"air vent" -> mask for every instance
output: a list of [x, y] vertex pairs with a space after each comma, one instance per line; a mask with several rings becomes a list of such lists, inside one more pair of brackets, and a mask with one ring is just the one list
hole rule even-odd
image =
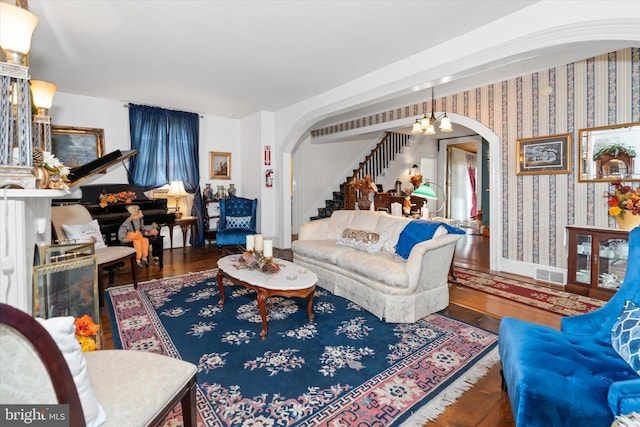
[[563, 272], [554, 271], [540, 268], [536, 268], [534, 279], [538, 281], [563, 285], [565, 284], [565, 278]]

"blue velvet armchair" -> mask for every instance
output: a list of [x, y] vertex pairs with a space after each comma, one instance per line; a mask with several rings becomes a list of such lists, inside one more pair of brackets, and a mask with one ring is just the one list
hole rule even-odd
[[[613, 297], [602, 307], [590, 313], [562, 318], [560, 330], [511, 318], [503, 318], [499, 333], [499, 346], [504, 384], [507, 389], [516, 424], [523, 427], [586, 426], [603, 427], [611, 425], [616, 416], [640, 411], [640, 376], [612, 347], [612, 328], [620, 316], [627, 301], [640, 304], [640, 227], [636, 227], [630, 234], [628, 267], [623, 284]], [[637, 355], [638, 347], [630, 351]]]
[[216, 242], [219, 253], [224, 246], [246, 245], [246, 236], [257, 234], [256, 225], [257, 199], [250, 199], [239, 197], [231, 197], [226, 199], [221, 199], [219, 203], [220, 213], [219, 223], [216, 234]]

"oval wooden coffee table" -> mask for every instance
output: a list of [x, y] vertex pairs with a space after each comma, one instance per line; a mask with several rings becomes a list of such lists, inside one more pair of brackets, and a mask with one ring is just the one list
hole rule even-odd
[[229, 255], [218, 260], [217, 282], [220, 294], [219, 306], [223, 307], [225, 298], [223, 278], [227, 278], [235, 285], [240, 285], [255, 290], [257, 294], [257, 302], [262, 321], [262, 330], [260, 334], [262, 338], [266, 337], [268, 328], [267, 323], [266, 300], [272, 296], [308, 298], [307, 311], [309, 321], [313, 321], [312, 307], [317, 275], [307, 269], [282, 259], [274, 259], [281, 268], [277, 273], [266, 273], [256, 270], [241, 268], [239, 262], [241, 255]]

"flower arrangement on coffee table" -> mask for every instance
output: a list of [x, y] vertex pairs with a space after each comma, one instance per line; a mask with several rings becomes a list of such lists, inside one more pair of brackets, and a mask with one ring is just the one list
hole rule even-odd
[[276, 262], [274, 257], [265, 257], [263, 253], [252, 250], [246, 250], [238, 260], [237, 267], [244, 269], [259, 270], [265, 273], [275, 273], [280, 271], [280, 266]]

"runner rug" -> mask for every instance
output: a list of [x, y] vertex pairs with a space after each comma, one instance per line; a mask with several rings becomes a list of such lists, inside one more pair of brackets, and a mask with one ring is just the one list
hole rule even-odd
[[457, 284], [465, 286], [491, 294], [529, 305], [562, 315], [574, 315], [592, 311], [604, 305], [605, 301], [595, 299], [563, 291], [556, 290], [542, 286], [527, 283], [512, 279], [458, 267], [454, 267], [457, 278]]
[[[197, 395], [198, 424], [205, 426], [293, 426], [337, 425], [342, 426], [420, 426], [433, 419], [485, 374], [498, 360], [496, 334], [438, 314], [430, 315], [413, 324], [388, 324], [346, 300], [318, 287], [313, 302], [314, 322], [309, 322], [306, 311], [307, 299], [272, 297], [268, 299], [268, 334], [265, 339], [260, 339], [261, 322], [254, 292], [228, 283], [225, 287], [226, 300], [223, 308], [218, 307], [219, 295], [214, 269], [203, 272], [140, 283], [137, 290], [130, 285], [109, 288], [107, 295], [115, 347], [160, 353], [190, 361], [198, 366]], [[178, 422], [179, 404], [165, 424], [172, 426]]]

